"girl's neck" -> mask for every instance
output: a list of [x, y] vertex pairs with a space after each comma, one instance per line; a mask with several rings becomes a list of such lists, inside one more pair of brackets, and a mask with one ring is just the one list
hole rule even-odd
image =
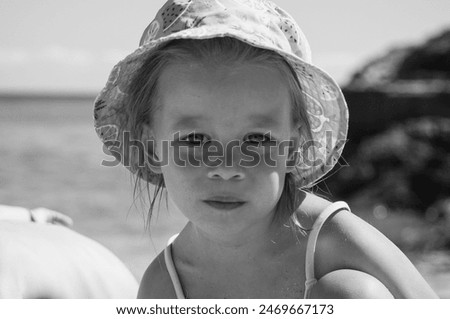
[[230, 261], [237, 262], [241, 260], [248, 261], [248, 259], [269, 257], [284, 251], [281, 247], [288, 245], [288, 242], [292, 242], [293, 236], [291, 230], [285, 226], [279, 223], [273, 223], [271, 220], [264, 223], [250, 225], [240, 232], [215, 231], [201, 228], [190, 222], [186, 226], [180, 234], [179, 239], [185, 249], [179, 249], [180, 253], [189, 251], [189, 255], [184, 256], [185, 258], [192, 259], [216, 261], [221, 263]]
[[286, 292], [293, 291], [297, 293], [288, 295], [288, 297], [301, 296], [302, 289], [293, 278], [302, 278], [300, 263], [301, 254], [298, 252], [301, 247], [290, 229], [281, 225], [277, 227], [272, 227], [265, 232], [261, 232], [257, 229], [250, 229], [243, 235], [230, 238], [219, 238], [196, 228], [194, 224], [189, 223], [176, 240], [172, 249], [172, 253], [179, 276], [188, 298], [240, 298], [251, 296], [261, 298], [287, 296]]

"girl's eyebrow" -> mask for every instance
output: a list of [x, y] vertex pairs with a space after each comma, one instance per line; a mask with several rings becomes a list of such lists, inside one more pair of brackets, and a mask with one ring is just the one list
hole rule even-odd
[[195, 116], [189, 115], [187, 116], [183, 116], [175, 121], [173, 125], [174, 128], [181, 129], [186, 128], [190, 128], [198, 126], [198, 122], [202, 120], [203, 118], [203, 116]]
[[[199, 122], [201, 122], [205, 119], [204, 116], [198, 115], [192, 116], [194, 115], [187, 115], [179, 118], [174, 122], [173, 127], [179, 129], [190, 128], [199, 126]], [[261, 127], [265, 128], [270, 127], [276, 127], [279, 123], [275, 116], [265, 115], [258, 114], [251, 117], [250, 122], [252, 127]]]
[[273, 127], [278, 125], [279, 123], [279, 121], [275, 118], [277, 117], [266, 115], [256, 115], [252, 117], [252, 124], [256, 127]]

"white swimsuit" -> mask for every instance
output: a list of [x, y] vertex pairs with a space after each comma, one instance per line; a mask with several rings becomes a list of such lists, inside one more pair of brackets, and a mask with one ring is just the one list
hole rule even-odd
[[[320, 213], [314, 223], [308, 238], [306, 251], [305, 266], [305, 275], [306, 279], [305, 284], [304, 299], [309, 298], [311, 287], [318, 281], [315, 277], [314, 264], [314, 257], [316, 248], [316, 244], [319, 233], [323, 225], [330, 216], [339, 211], [344, 210], [351, 211], [347, 203], [340, 201], [341, 202], [336, 202], [330, 205]], [[178, 299], [185, 299], [185, 295], [174, 264], [172, 256], [172, 243], [178, 235], [178, 233], [170, 238], [164, 252], [165, 261], [176, 295]]]

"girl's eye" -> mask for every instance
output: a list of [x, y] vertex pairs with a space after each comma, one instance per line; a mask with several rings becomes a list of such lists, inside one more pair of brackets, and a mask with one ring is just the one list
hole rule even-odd
[[244, 142], [252, 144], [258, 144], [258, 145], [266, 143], [271, 141], [271, 139], [270, 135], [260, 134], [251, 134], [247, 135], [244, 141]]
[[180, 139], [181, 141], [189, 143], [190, 145], [199, 146], [203, 145], [204, 144], [208, 141], [207, 137], [205, 135], [201, 134], [192, 133]]

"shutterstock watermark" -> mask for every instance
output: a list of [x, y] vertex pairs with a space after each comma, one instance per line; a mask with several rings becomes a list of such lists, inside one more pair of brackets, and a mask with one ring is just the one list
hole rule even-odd
[[163, 167], [171, 164], [181, 167], [208, 167], [212, 168], [221, 166], [232, 167], [236, 165], [249, 168], [263, 164], [270, 167], [278, 167], [280, 159], [284, 158], [287, 168], [301, 164], [304, 167], [333, 166], [338, 159], [323, 152], [329, 152], [343, 147], [347, 140], [337, 140], [333, 148], [332, 131], [325, 133], [325, 143], [313, 140], [305, 141], [298, 145], [292, 140], [277, 141], [269, 138], [270, 134], [264, 135], [262, 141], [251, 141], [231, 140], [225, 144], [217, 140], [197, 141], [185, 137], [180, 139], [180, 133], [175, 133], [172, 139], [159, 141], [157, 157], [155, 152], [156, 146], [154, 140], [140, 140], [132, 139], [130, 132], [124, 131], [122, 141], [114, 140], [104, 141], [104, 154], [112, 155], [113, 159], [101, 161], [103, 166], [112, 167], [121, 164], [127, 167]]

